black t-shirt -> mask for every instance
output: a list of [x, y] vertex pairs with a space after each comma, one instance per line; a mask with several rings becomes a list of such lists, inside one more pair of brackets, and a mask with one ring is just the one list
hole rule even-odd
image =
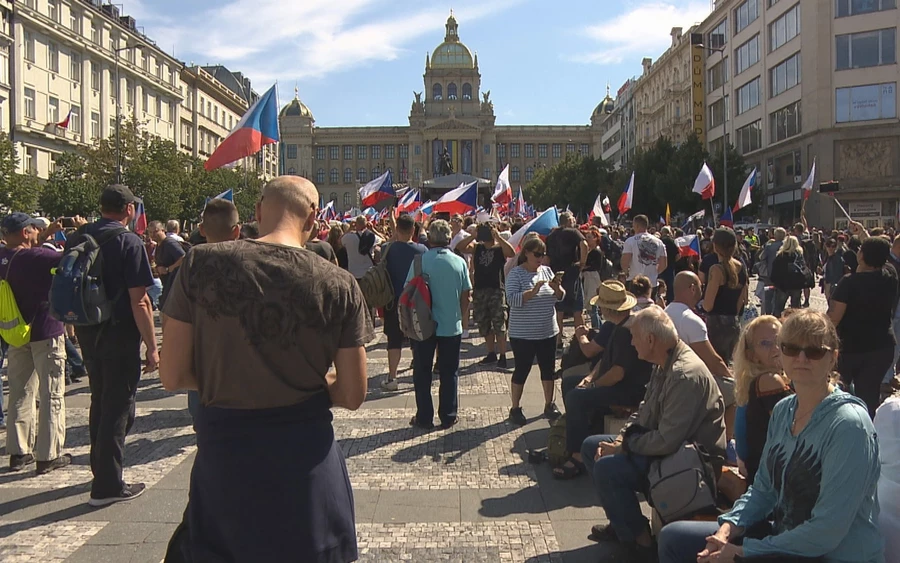
[[339, 267], [345, 270], [348, 270], [348, 255], [346, 247], [342, 246], [335, 252]]
[[709, 272], [710, 268], [714, 265], [719, 263], [718, 255], [714, 253], [711, 253], [704, 255], [700, 262], [699, 271], [705, 275], [708, 281]]
[[584, 271], [589, 271], [598, 272], [603, 269], [605, 258], [598, 248], [594, 248], [588, 252], [585, 265]]
[[675, 265], [680, 256], [680, 251], [674, 240], [670, 237], [662, 237], [662, 241], [665, 247], [667, 256], [667, 267], [664, 273], [674, 271]]
[[578, 230], [574, 228], [561, 228], [549, 233], [547, 240], [547, 248], [550, 260], [550, 267], [555, 272], [560, 271], [564, 271], [570, 266], [579, 261], [579, 247], [584, 238], [583, 234]]
[[617, 385], [631, 393], [635, 407], [639, 404], [644, 394], [646, 386], [649, 382], [653, 365], [638, 358], [637, 352], [632, 343], [632, 336], [629, 328], [625, 326], [627, 319], [615, 327], [609, 341], [609, 345], [605, 348], [598, 375], [601, 376], [614, 366], [621, 366], [625, 373], [624, 378]]
[[[168, 269], [186, 254], [186, 250], [180, 241], [172, 237], [167, 236], [157, 247], [154, 258], [156, 265], [164, 267]], [[169, 287], [177, 269], [173, 269], [165, 274], [160, 274], [159, 278], [165, 289]]]
[[474, 289], [502, 289], [503, 270], [505, 265], [505, 258], [502, 248], [495, 246], [489, 249], [480, 243], [475, 245], [473, 257], [474, 277]]
[[832, 295], [832, 300], [846, 304], [846, 310], [837, 328], [841, 343], [841, 351], [845, 353], [864, 353], [894, 346], [896, 341], [892, 328], [893, 307], [896, 302], [898, 290], [898, 281], [896, 273], [892, 267], [885, 267], [878, 271], [862, 272], [845, 276], [837, 285]]
[[844, 266], [849, 269], [849, 273], [853, 274], [856, 272], [856, 268], [858, 264], [858, 260], [856, 252], [849, 249], [843, 252], [843, 256]]
[[603, 348], [604, 352], [601, 353], [592, 358], [590, 363], [592, 368], [603, 359], [605, 355], [605, 351], [609, 346], [612, 335], [617, 325], [609, 321], [605, 321], [596, 332], [591, 340], [595, 343]]
[[321, 257], [333, 263], [336, 258], [333, 248], [328, 242], [319, 240], [311, 240], [306, 243], [306, 248]]

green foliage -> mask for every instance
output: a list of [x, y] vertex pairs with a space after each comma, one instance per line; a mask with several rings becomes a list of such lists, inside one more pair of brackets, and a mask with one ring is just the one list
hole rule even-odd
[[534, 205], [537, 210], [542, 210], [555, 205], [561, 208], [568, 207], [583, 218], [590, 212], [598, 193], [610, 191], [617, 176], [611, 164], [595, 157], [567, 154], [565, 159], [552, 167], [539, 169], [525, 192], [525, 198]]
[[[742, 156], [733, 146], [729, 144], [727, 150], [728, 178], [728, 198], [729, 206], [733, 208], [737, 200], [744, 182], [749, 172]], [[708, 163], [716, 180], [716, 202], [722, 202], [724, 195], [724, 175], [723, 156], [721, 151], [717, 154], [711, 155]], [[748, 206], [739, 211], [739, 215], [748, 217], [756, 214], [759, 204], [755, 201]], [[761, 199], [761, 191], [757, 190], [756, 199]]]
[[0, 132], [0, 209], [4, 213], [19, 211], [30, 213], [36, 210], [41, 187], [40, 180], [30, 174], [20, 174], [16, 172], [19, 162], [14, 146], [6, 133]]
[[39, 199], [40, 207], [46, 216], [55, 217], [78, 215], [86, 217], [96, 212], [101, 190], [99, 184], [88, 179], [86, 175], [87, 162], [85, 156], [79, 153], [63, 153], [57, 157], [55, 169], [46, 183]]

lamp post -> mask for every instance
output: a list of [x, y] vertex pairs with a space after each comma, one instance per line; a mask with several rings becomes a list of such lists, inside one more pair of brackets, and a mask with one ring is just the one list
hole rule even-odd
[[728, 201], [728, 181], [727, 158], [728, 139], [727, 130], [728, 113], [726, 89], [727, 81], [726, 77], [727, 68], [724, 61], [726, 51], [726, 47], [709, 47], [699, 44], [698, 46], [702, 47], [710, 52], [718, 52], [722, 54], [723, 74], [722, 94], [723, 112], [723, 157], [724, 183], [723, 187], [724, 203], [723, 211], [729, 205]]
[[116, 185], [121, 183], [121, 165], [120, 142], [120, 90], [119, 67], [119, 53], [126, 50], [133, 48], [133, 46], [127, 46], [112, 49], [115, 61], [116, 101], [116, 107], [115, 116], [116, 120], [115, 131], [115, 158], [116, 164], [115, 181]]

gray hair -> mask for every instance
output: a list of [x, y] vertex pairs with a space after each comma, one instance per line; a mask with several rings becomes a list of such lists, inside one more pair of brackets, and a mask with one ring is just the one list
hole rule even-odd
[[564, 212], [559, 215], [558, 221], [561, 226], [565, 226], [567, 227], [572, 225], [574, 221], [574, 217], [572, 213], [568, 212]]
[[175, 233], [179, 232], [180, 226], [178, 220], [173, 219], [166, 222], [166, 231]]
[[443, 247], [449, 245], [452, 237], [452, 232], [450, 224], [445, 220], [436, 220], [431, 222], [428, 228], [428, 240], [432, 245]]
[[651, 335], [657, 340], [666, 345], [673, 345], [677, 343], [679, 338], [675, 325], [664, 309], [657, 307], [649, 307], [633, 315], [628, 325], [632, 332], [638, 331], [643, 335]]
[[787, 235], [787, 233], [785, 229], [781, 227], [779, 227], [774, 230], [774, 236], [775, 240], [782, 241], [784, 240]]

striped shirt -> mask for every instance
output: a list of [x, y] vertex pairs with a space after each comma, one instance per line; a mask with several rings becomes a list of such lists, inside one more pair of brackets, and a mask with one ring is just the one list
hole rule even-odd
[[553, 272], [549, 267], [543, 266], [539, 267], [538, 271], [533, 273], [518, 265], [509, 274], [506, 283], [507, 300], [510, 308], [508, 332], [509, 337], [530, 340], [542, 340], [558, 335], [558, 330], [554, 306], [557, 300], [553, 290], [549, 285], [544, 285], [534, 297], [524, 303], [524, 293], [532, 289], [538, 281], [543, 280], [550, 282], [554, 276]]

